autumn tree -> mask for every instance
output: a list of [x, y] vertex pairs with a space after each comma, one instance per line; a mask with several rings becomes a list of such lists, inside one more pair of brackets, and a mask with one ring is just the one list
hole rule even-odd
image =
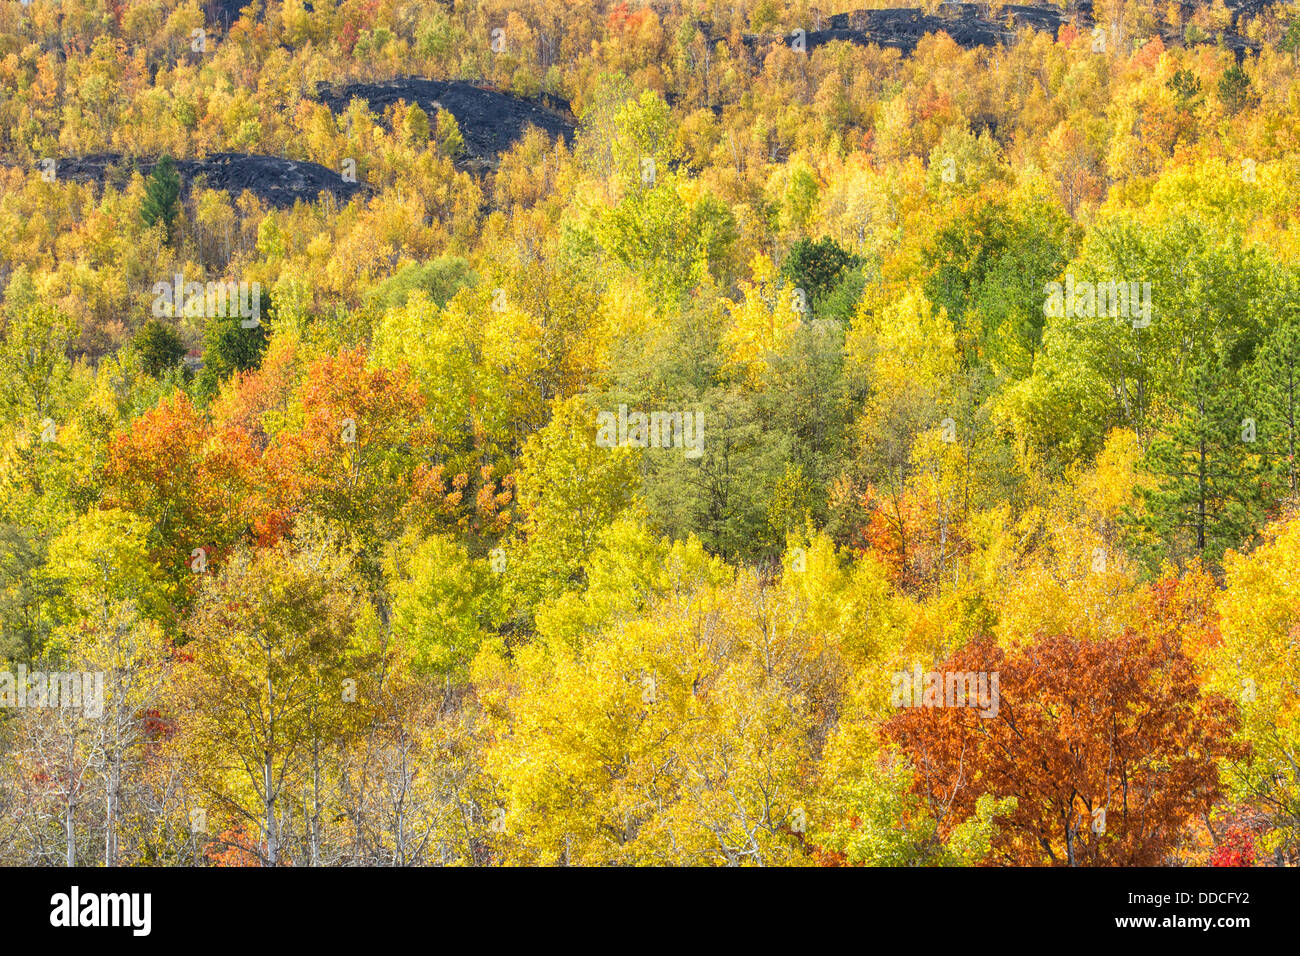
[[1300, 606], [1297, 602], [1300, 585], [1300, 522], [1293, 513], [1265, 528], [1260, 546], [1248, 554], [1229, 553], [1225, 560], [1226, 588], [1217, 595], [1216, 610], [1221, 616], [1222, 641], [1207, 644], [1204, 657], [1211, 665], [1210, 686], [1239, 703], [1242, 719], [1239, 735], [1251, 752], [1229, 763], [1226, 776], [1234, 796], [1261, 808], [1268, 830], [1262, 840], [1264, 850], [1292, 860], [1300, 850], [1300, 776], [1296, 770], [1300, 744], [1300, 712], [1295, 691], [1297, 662], [1296, 637], [1300, 632]]
[[184, 665], [178, 669], [174, 707], [181, 729], [175, 745], [182, 749], [213, 833], [229, 829], [254, 835], [252, 840], [233, 839], [233, 843], [264, 866], [278, 866], [288, 858], [310, 863], [319, 840], [328, 755], [348, 727], [348, 708], [361, 706], [354, 689], [367, 668], [374, 629], [370, 607], [332, 533], [303, 529], [294, 548], [285, 542], [275, 548], [237, 552], [206, 584], [189, 622]]
[[174, 615], [184, 608], [203, 574], [248, 533], [256, 516], [257, 500], [252, 494], [258, 458], [247, 433], [235, 428], [213, 429], [183, 393], [177, 392], [135, 420], [129, 430], [113, 438], [102, 475], [103, 503], [141, 517], [147, 522], [149, 553], [169, 585]]
[[1149, 640], [1131, 632], [1112, 640], [1082, 640], [1065, 635], [1039, 637], [1018, 651], [1007, 652], [986, 639], [974, 641], [942, 662], [937, 673], [999, 675], [999, 696], [995, 715], [968, 707], [912, 706], [886, 721], [881, 730], [914, 762], [917, 790], [932, 808], [947, 807], [963, 820], [974, 814], [980, 796], [1016, 797], [1016, 806], [1004, 819], [992, 845], [992, 860], [1014, 865], [1158, 865], [1170, 859], [1189, 820], [1205, 813], [1224, 792], [1217, 762], [1235, 751], [1230, 741], [1237, 719], [1231, 703], [1217, 694], [1202, 694], [1191, 662], [1175, 645]]
[[263, 457], [271, 485], [267, 491], [276, 511], [287, 519], [304, 512], [321, 517], [352, 537], [372, 569], [381, 558], [380, 543], [392, 537], [400, 527], [421, 468], [431, 465], [421, 454], [430, 444], [431, 430], [420, 418], [422, 403], [418, 390], [405, 371], [369, 365], [365, 349], [351, 349], [324, 356], [310, 365], [299, 387], [292, 412], [294, 425], [279, 433]]

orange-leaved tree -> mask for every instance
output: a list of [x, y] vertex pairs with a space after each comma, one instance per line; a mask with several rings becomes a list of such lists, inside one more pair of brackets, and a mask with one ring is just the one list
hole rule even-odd
[[417, 469], [426, 464], [434, 435], [424, 418], [424, 399], [406, 371], [369, 366], [364, 347], [322, 357], [309, 366], [297, 391], [291, 415], [297, 422], [274, 438], [264, 456], [270, 494], [286, 519], [309, 511], [351, 532], [368, 551], [394, 535], [400, 526], [400, 517], [413, 492]]
[[200, 574], [246, 536], [256, 519], [256, 499], [250, 493], [256, 481], [257, 453], [247, 433], [235, 427], [214, 428], [180, 391], [136, 419], [129, 430], [113, 439], [103, 474], [103, 505], [135, 513], [150, 522], [149, 555], [167, 577], [178, 609], [187, 606]]
[[1222, 793], [1217, 760], [1235, 750], [1230, 740], [1237, 718], [1234, 706], [1222, 696], [1202, 693], [1191, 661], [1171, 643], [1129, 632], [1113, 640], [1080, 639], [1067, 635], [1043, 636], [1009, 653], [986, 638], [972, 641], [938, 668], [941, 675], [985, 673], [988, 688], [997, 687], [996, 707], [920, 706], [906, 708], [885, 723], [882, 730], [910, 756], [916, 769], [915, 789], [951, 822], [969, 819], [980, 796], [1015, 797], [1018, 806], [1001, 821], [988, 861], [1013, 865], [1157, 865], [1174, 853], [1189, 820], [1206, 812]]

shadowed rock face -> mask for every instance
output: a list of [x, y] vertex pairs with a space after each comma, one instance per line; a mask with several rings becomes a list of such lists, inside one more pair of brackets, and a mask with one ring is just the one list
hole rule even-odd
[[[365, 187], [361, 184], [344, 182], [339, 173], [314, 163], [268, 156], [233, 153], [215, 153], [201, 160], [175, 159], [174, 163], [181, 182], [182, 193], [187, 193], [196, 185], [227, 191], [234, 198], [247, 189], [272, 206], [283, 208], [292, 206], [298, 200], [314, 202], [322, 191], [331, 193], [344, 204]], [[59, 159], [56, 171], [59, 178], [76, 181], [109, 182], [121, 187], [128, 179], [134, 169], [147, 176], [156, 164], [156, 159], [135, 159], [112, 153], [101, 153], [80, 157]]]
[[[255, 0], [204, 0], [202, 7], [205, 17], [206, 23], [223, 30], [229, 30], [230, 26], [241, 18], [243, 9], [252, 4]], [[258, 23], [264, 20], [265, 10], [263, 6], [259, 11], [255, 19]], [[310, 12], [310, 4], [305, 5]]]
[[527, 126], [536, 126], [549, 135], [571, 141], [575, 125], [560, 112], [568, 110], [568, 104], [557, 98], [547, 98], [550, 108], [507, 94], [482, 88], [461, 81], [439, 81], [417, 78], [402, 78], [384, 82], [348, 84], [337, 88], [321, 87], [318, 96], [335, 113], [343, 112], [353, 98], [363, 99], [376, 114], [400, 100], [417, 105], [432, 117], [439, 107], [451, 113], [457, 121], [470, 158], [488, 164], [495, 164], [497, 157], [523, 136]]
[[988, 46], [1011, 41], [1020, 29], [1027, 27], [1053, 34], [1066, 19], [1059, 8], [1042, 6], [1004, 6], [998, 16], [992, 16], [984, 3], [944, 4], [936, 15], [928, 15], [918, 8], [870, 10], [831, 16], [829, 29], [811, 32], [807, 36], [808, 49], [835, 39], [894, 48], [910, 53], [923, 36], [944, 31], [962, 47]]
[[[354, 98], [366, 100], [375, 112], [401, 100], [418, 104], [432, 116], [439, 106], [456, 116], [471, 164], [481, 168], [494, 166], [500, 153], [508, 149], [530, 125], [539, 127], [549, 135], [571, 141], [575, 125], [558, 111], [568, 109], [568, 104], [557, 98], [548, 99], [551, 109], [510, 95], [479, 88], [465, 82], [449, 82], [412, 78], [365, 84], [359, 83], [321, 91], [321, 101], [338, 113]], [[174, 161], [185, 194], [197, 185], [229, 192], [234, 198], [247, 189], [273, 207], [286, 208], [298, 201], [314, 202], [322, 191], [333, 194], [342, 204], [368, 189], [365, 184], [344, 182], [339, 172], [314, 163], [268, 156], [223, 152], [199, 160], [179, 159]], [[134, 169], [148, 176], [157, 159], [134, 158], [115, 153], [99, 153], [80, 157], [61, 158], [56, 169], [59, 179], [125, 185]]]
[[[986, 3], [943, 3], [933, 16], [917, 8], [862, 10], [831, 16], [824, 21], [825, 28], [808, 31], [805, 40], [808, 52], [828, 42], [843, 41], [861, 45], [873, 44], [910, 54], [924, 35], [944, 32], [963, 48], [1013, 43], [1019, 31], [1027, 28], [1055, 35], [1062, 25], [1073, 22], [1085, 29], [1094, 25], [1092, 0], [1081, 0], [1066, 11], [1047, 5], [1005, 5], [995, 11]], [[1244, 14], [1252, 14], [1269, 4], [1269, 0], [1228, 0], [1226, 5], [1233, 13], [1233, 23], [1223, 34], [1223, 44], [1240, 56], [1259, 47], [1237, 32], [1237, 20]], [[792, 35], [781, 36], [749, 34], [743, 38], [750, 49], [777, 41], [789, 46], [795, 42]], [[1181, 41], [1181, 33], [1174, 29], [1161, 29], [1165, 40]], [[1181, 3], [1185, 16], [1190, 15], [1199, 4]]]

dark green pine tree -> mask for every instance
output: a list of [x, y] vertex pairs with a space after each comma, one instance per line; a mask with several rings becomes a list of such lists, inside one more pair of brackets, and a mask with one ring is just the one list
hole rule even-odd
[[1253, 103], [1257, 99], [1249, 76], [1241, 66], [1233, 64], [1221, 75], [1218, 84], [1219, 99], [1231, 113], [1235, 114]]
[[1236, 379], [1214, 357], [1188, 367], [1173, 401], [1175, 414], [1174, 423], [1153, 440], [1143, 459], [1141, 468], [1155, 479], [1153, 486], [1140, 490], [1143, 508], [1128, 518], [1137, 548], [1155, 568], [1168, 556], [1182, 559], [1199, 557], [1211, 564], [1218, 563], [1227, 549], [1245, 546], [1264, 522], [1266, 509], [1266, 474], [1254, 424]]
[[146, 193], [141, 208], [141, 217], [146, 225], [152, 226], [161, 222], [165, 228], [168, 243], [172, 241], [175, 221], [178, 209], [180, 190], [180, 180], [171, 157], [163, 154], [145, 182]]
[[1292, 279], [1275, 310], [1277, 324], [1259, 350], [1247, 375], [1252, 409], [1258, 422], [1258, 442], [1269, 473], [1271, 499], [1295, 499], [1300, 492], [1300, 463], [1297, 459], [1300, 443], [1300, 284]]
[[824, 237], [814, 242], [804, 237], [796, 241], [789, 250], [782, 265], [781, 275], [795, 287], [803, 289], [808, 297], [810, 306], [815, 315], [818, 309], [837, 288], [849, 272], [861, 265], [861, 259], [841, 247], [831, 237]]
[[176, 367], [187, 352], [179, 334], [172, 328], [156, 318], [150, 318], [134, 336], [134, 346], [140, 357], [143, 370], [151, 377], [160, 378], [167, 372]]
[[271, 294], [263, 292], [260, 297], [260, 320], [258, 325], [250, 328], [243, 325], [244, 319], [239, 315], [208, 317], [204, 332], [203, 366], [195, 383], [194, 395], [202, 404], [211, 401], [216, 395], [222, 383], [234, 372], [248, 371], [259, 367], [269, 340], [268, 323], [274, 319], [274, 307]]

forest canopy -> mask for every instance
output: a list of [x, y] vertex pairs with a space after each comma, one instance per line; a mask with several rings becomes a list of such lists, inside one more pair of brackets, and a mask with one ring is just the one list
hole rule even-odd
[[945, 29], [892, 42], [850, 4], [476, 0], [33, 1], [0, 3], [0, 863], [59, 865], [1293, 865], [1300, 856], [1300, 78], [1300, 16], [1290, 4], [1111, 0], [1053, 6], [1019, 26], [993, 4], [974, 33], [961, 12], [924, 7]]

